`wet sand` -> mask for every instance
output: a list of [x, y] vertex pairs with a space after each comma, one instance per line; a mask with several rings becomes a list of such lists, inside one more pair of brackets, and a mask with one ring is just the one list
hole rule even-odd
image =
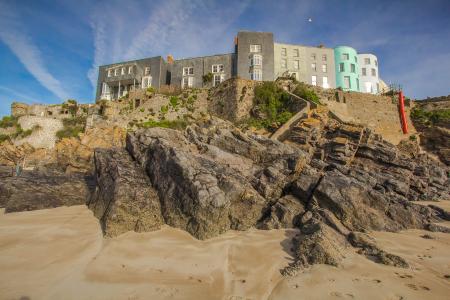
[[[103, 239], [97, 219], [84, 205], [3, 215], [0, 210], [0, 299], [130, 299], [337, 299], [447, 299], [450, 294], [450, 280], [443, 276], [450, 273], [450, 234], [433, 233], [417, 230], [411, 230], [399, 233], [372, 233], [377, 240], [386, 250], [404, 257], [411, 265], [410, 269], [395, 268], [376, 264], [350, 250], [340, 269], [324, 265], [314, 266], [291, 278], [283, 278], [278, 271], [291, 261], [290, 241], [296, 230], [283, 230], [235, 232], [231, 231], [219, 237], [205, 241], [196, 240], [183, 231], [167, 227], [151, 233], [139, 233], [130, 232], [113, 239]], [[420, 236], [427, 233], [436, 239], [425, 239]]]

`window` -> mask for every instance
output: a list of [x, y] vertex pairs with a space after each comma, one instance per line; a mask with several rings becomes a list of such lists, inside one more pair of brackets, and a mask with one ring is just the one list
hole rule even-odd
[[152, 77], [150, 76], [146, 76], [142, 77], [142, 84], [141, 84], [143, 89], [150, 87], [151, 87], [152, 79]]
[[251, 79], [254, 80], [261, 81], [262, 79], [262, 70], [258, 69], [255, 69], [251, 74]]
[[250, 46], [250, 52], [253, 53], [257, 53], [261, 52], [261, 50], [262, 48], [260, 44], [253, 44], [251, 45]]
[[312, 63], [311, 65], [311, 69], [314, 71], [316, 71], [316, 63]]
[[372, 90], [372, 83], [370, 82], [365, 82], [365, 92], [370, 93]]
[[342, 55], [342, 59], [345, 60], [349, 60], [349, 54], [347, 53], [343, 53]]
[[322, 56], [322, 61], [327, 61], [327, 56], [328, 55], [324, 54]]
[[379, 85], [379, 83], [376, 83], [376, 90], [377, 88], [376, 93], [380, 92]]
[[366, 76], [367, 75], [366, 68], [362, 68], [362, 76]]
[[365, 58], [364, 61], [365, 65], [369, 65], [370, 63], [370, 58]]
[[183, 70], [183, 76], [189, 75], [193, 75], [194, 73], [194, 68], [192, 67], [184, 67]]
[[299, 60], [294, 60], [293, 63], [293, 68], [297, 70], [299, 69]]
[[375, 67], [376, 66], [378, 66], [378, 64], [377, 60], [374, 60]]
[[115, 69], [114, 72], [114, 76], [118, 76], [119, 74], [119, 69]]
[[108, 84], [104, 82], [102, 86], [102, 94], [104, 95], [109, 93], [109, 88]]
[[287, 68], [287, 59], [281, 59], [281, 68]]
[[113, 70], [109, 69], [107, 74], [109, 74], [106, 76], [111, 77], [112, 75], [112, 71]]
[[287, 49], [286, 48], [282, 48], [281, 50], [281, 54], [282, 56], [286, 56], [287, 54]]
[[189, 88], [193, 87], [194, 79], [194, 77], [190, 77], [192, 76], [188, 77], [183, 77], [182, 84], [182, 88]]
[[322, 87], [325, 88], [329, 88], [328, 79], [328, 77], [324, 76], [322, 79]]
[[345, 71], [344, 64], [345, 63], [340, 63], [339, 66], [339, 72], [344, 72]]
[[293, 56], [295, 57], [299, 57], [299, 49], [293, 49]]
[[357, 62], [357, 57], [355, 55], [354, 60], [356, 64]]
[[345, 89], [349, 89], [351, 88], [350, 77], [348, 76], [344, 76], [344, 87]]
[[212, 65], [212, 73], [219, 73], [224, 71], [224, 67], [223, 64], [214, 64], [216, 65]]
[[128, 74], [132, 74], [133, 72], [133, 66], [129, 66], [128, 69]]
[[225, 74], [216, 74], [214, 75], [213, 86], [217, 86], [218, 85], [225, 80]]
[[358, 92], [360, 88], [359, 87], [359, 80], [357, 77], [356, 80], [357, 90]]
[[376, 70], [377, 69], [373, 68], [371, 70], [371, 75], [374, 76], [378, 76], [376, 74]]
[[314, 53], [311, 54], [311, 59], [314, 60], [316, 60], [316, 54]]
[[251, 65], [254, 66], [261, 66], [262, 64], [262, 56], [258, 54], [254, 54], [252, 58], [251, 59]]
[[324, 64], [322, 66], [322, 72], [326, 73], [327, 71], [327, 66], [328, 65]]
[[144, 75], [149, 75], [150, 73], [150, 67], [145, 67]]
[[356, 68], [355, 64], [351, 64], [351, 71], [352, 73], [356, 73]]
[[125, 67], [122, 67], [121, 70], [121, 75], [125, 75]]
[[310, 83], [314, 86], [318, 85], [317, 84], [317, 76], [313, 75], [312, 74], [311, 81], [313, 83]]

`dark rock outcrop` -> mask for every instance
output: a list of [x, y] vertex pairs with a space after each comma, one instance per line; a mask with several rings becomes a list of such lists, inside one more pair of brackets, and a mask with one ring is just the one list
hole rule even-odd
[[128, 231], [134, 231], [139, 232], [157, 230], [164, 222], [161, 213], [161, 209], [159, 199], [156, 192], [152, 187], [147, 176], [135, 163], [124, 149], [96, 149], [94, 157], [97, 177], [96, 178], [97, 184], [96, 189], [88, 205], [98, 219], [99, 218], [103, 231], [106, 236], [116, 236]]
[[45, 171], [24, 171], [18, 176], [13, 177], [11, 176], [1, 178], [0, 183], [0, 207], [5, 207], [5, 213], [51, 208], [62, 206], [80, 205], [85, 203], [95, 185], [93, 178], [85, 175], [77, 174], [70, 175], [52, 172], [47, 170]]

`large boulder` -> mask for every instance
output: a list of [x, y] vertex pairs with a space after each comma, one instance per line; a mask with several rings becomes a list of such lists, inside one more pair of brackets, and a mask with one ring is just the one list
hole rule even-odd
[[152, 187], [147, 176], [141, 168], [139, 168], [124, 149], [96, 149], [94, 158], [96, 171], [96, 178], [97, 184], [95, 192], [88, 204], [89, 208], [93, 210], [94, 214], [100, 221], [103, 230], [106, 236], [116, 236], [128, 231], [134, 231], [139, 232], [157, 230], [164, 222], [162, 217], [160, 204], [157, 193]]

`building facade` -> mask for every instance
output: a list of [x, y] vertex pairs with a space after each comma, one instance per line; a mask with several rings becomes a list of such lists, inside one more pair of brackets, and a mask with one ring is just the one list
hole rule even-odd
[[359, 72], [360, 80], [360, 91], [365, 93], [369, 93], [376, 94], [380, 92], [380, 85], [378, 67], [378, 61], [376, 56], [372, 54], [358, 54], [358, 59], [360, 67], [360, 74]]
[[[181, 88], [199, 88], [207, 86], [214, 86], [231, 77], [238, 77], [246, 79], [264, 81], [272, 81], [279, 77], [290, 76], [294, 77], [299, 81], [325, 88], [333, 88], [340, 87], [347, 91], [359, 91], [376, 93], [380, 90], [378, 82], [378, 61], [374, 55], [362, 53], [359, 59], [356, 50], [350, 47], [342, 46], [333, 49], [321, 46], [315, 47], [274, 42], [273, 33], [266, 32], [239, 31], [235, 39], [234, 49], [232, 53], [181, 59], [175, 60], [169, 55], [167, 61], [160, 56], [100, 66], [97, 85], [96, 100], [104, 99], [115, 100], [126, 95], [130, 91], [134, 89], [144, 89], [150, 87], [159, 88], [165, 85], [175, 86]], [[359, 68], [361, 61], [366, 62], [367, 57], [370, 61], [370, 65], [363, 65]]]

